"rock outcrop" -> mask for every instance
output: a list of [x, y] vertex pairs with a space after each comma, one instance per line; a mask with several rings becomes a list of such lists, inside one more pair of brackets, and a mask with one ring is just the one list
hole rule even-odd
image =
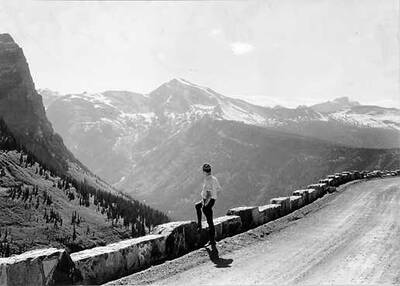
[[21, 48], [17, 45], [9, 34], [0, 34], [0, 115], [13, 133], [16, 138], [23, 146], [37, 157], [40, 161], [45, 162], [54, 169], [66, 171], [68, 167], [66, 160], [77, 161], [64, 145], [61, 137], [55, 134], [50, 123], [46, 117], [41, 96], [36, 92], [27, 61]]

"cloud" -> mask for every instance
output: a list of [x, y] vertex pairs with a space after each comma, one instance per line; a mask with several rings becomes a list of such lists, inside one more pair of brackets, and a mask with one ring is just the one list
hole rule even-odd
[[243, 42], [233, 42], [235, 43], [231, 43], [231, 48], [234, 55], [240, 55], [245, 54], [250, 52], [255, 48], [251, 44]]

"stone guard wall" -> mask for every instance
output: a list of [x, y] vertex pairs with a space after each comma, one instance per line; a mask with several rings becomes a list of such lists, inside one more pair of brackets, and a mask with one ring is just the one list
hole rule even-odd
[[[197, 232], [197, 223], [190, 221], [178, 221], [160, 225], [154, 228], [151, 234], [137, 238], [125, 240], [119, 242], [74, 253], [70, 255], [64, 250], [52, 248], [35, 250], [6, 258], [0, 258], [0, 286], [5, 285], [9, 286], [20, 285], [69, 285], [73, 284], [96, 285], [128, 275], [144, 269], [152, 265], [181, 256], [200, 247], [208, 241], [208, 226], [206, 222], [202, 223], [203, 228], [201, 232]], [[288, 214], [312, 202], [328, 193], [334, 191], [335, 187], [329, 184], [328, 180], [324, 179], [316, 184], [309, 185], [306, 189], [294, 191], [292, 196], [275, 198], [270, 200], [271, 204], [260, 206], [243, 206], [229, 209], [226, 216], [214, 218], [217, 241], [272, 221]], [[336, 179], [343, 184], [353, 180], [377, 177], [378, 175], [365, 174], [358, 172], [343, 172], [342, 175], [335, 174]], [[400, 171], [395, 173], [400, 176]]]

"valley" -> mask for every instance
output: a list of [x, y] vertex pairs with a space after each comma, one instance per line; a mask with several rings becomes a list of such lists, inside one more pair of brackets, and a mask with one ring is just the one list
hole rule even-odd
[[215, 166], [215, 173], [225, 189], [216, 205], [216, 214], [221, 215], [226, 208], [246, 204], [259, 204], [267, 201], [274, 196], [285, 195], [324, 174], [356, 169], [389, 169], [399, 163], [400, 125], [400, 109], [361, 105], [344, 97], [312, 106], [302, 106], [292, 109], [279, 106], [271, 108], [256, 105], [220, 94], [209, 88], [195, 84], [183, 79], [173, 79], [148, 94], [143, 94], [126, 91], [108, 91], [104, 92], [61, 95], [47, 90], [43, 92], [43, 99], [49, 119], [70, 150], [96, 174], [124, 192], [165, 212], [174, 219], [189, 219], [193, 217], [193, 203], [198, 200], [202, 177], [200, 167], [205, 161]]

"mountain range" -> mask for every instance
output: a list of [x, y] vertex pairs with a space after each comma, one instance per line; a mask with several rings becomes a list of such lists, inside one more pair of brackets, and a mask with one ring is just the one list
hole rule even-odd
[[224, 191], [216, 207], [217, 214], [222, 214], [227, 208], [239, 205], [265, 203], [271, 196], [287, 194], [294, 188], [300, 187], [325, 174], [348, 169], [364, 169], [387, 168], [398, 164], [398, 152], [400, 133], [400, 109], [362, 105], [345, 97], [311, 106], [301, 106], [294, 108], [258, 106], [239, 99], [227, 97], [210, 89], [182, 79], [173, 79], [148, 94], [143, 94], [126, 91], [107, 91], [99, 93], [88, 93], [60, 95], [48, 90], [41, 92], [49, 119], [68, 147], [80, 160], [98, 175], [125, 192], [167, 213], [173, 218], [188, 218], [193, 216], [192, 203], [197, 200], [201, 181], [200, 165], [209, 161], [215, 168], [215, 173], [224, 186]]

